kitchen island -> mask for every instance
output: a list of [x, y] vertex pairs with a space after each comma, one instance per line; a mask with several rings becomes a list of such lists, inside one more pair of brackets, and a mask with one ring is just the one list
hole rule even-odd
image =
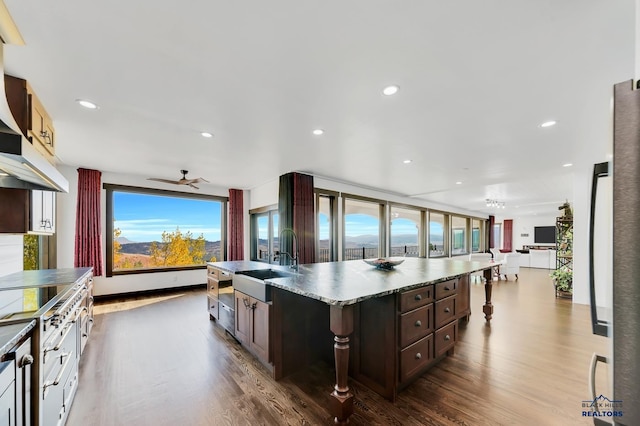
[[[216, 262], [208, 265], [233, 274], [241, 274], [245, 271], [271, 268], [290, 272], [290, 276], [264, 279], [264, 285], [271, 287], [269, 294], [269, 310], [263, 317], [268, 323], [268, 358], [273, 367], [273, 377], [278, 379], [305, 367], [318, 360], [333, 360], [337, 372], [330, 410], [337, 423], [345, 423], [353, 412], [353, 396], [348, 387], [349, 369], [352, 377], [393, 401], [397, 393], [445, 356], [453, 354], [459, 320], [469, 316], [469, 273], [484, 271], [486, 301], [482, 309], [488, 322], [494, 309], [491, 303], [491, 263], [448, 259], [405, 258], [402, 264], [391, 270], [377, 269], [359, 260], [301, 265], [296, 271], [259, 262]], [[254, 309], [252, 303], [245, 303], [246, 310]], [[236, 304], [236, 318], [243, 307]]]

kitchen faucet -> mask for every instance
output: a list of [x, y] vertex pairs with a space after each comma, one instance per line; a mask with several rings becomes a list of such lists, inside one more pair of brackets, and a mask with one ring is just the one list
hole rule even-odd
[[[283, 254], [288, 256], [292, 262], [291, 268], [298, 270], [299, 255], [298, 248], [298, 239], [296, 234], [293, 230], [289, 228], [285, 228], [280, 232], [279, 239], [280, 244], [282, 244], [282, 236], [285, 232], [289, 232], [293, 235], [295, 243], [295, 251], [293, 257], [289, 252], [280, 251], [279, 254]], [[293, 246], [292, 249], [293, 251]]]

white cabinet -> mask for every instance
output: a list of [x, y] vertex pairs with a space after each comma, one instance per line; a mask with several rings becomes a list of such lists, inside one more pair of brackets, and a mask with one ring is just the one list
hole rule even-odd
[[15, 404], [16, 400], [15, 389], [15, 376], [14, 361], [13, 360], [0, 363], [0, 424], [7, 425], [15, 425]]
[[32, 190], [31, 193], [31, 208], [30, 231], [33, 233], [42, 233], [51, 234], [55, 232], [55, 192], [51, 191]]

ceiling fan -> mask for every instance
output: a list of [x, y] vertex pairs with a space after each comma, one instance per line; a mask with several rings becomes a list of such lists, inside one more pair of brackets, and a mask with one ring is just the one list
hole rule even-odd
[[147, 180], [157, 181], [160, 182], [178, 185], [187, 185], [196, 189], [200, 189], [194, 184], [204, 182], [208, 183], [209, 181], [203, 178], [187, 179], [186, 175], [188, 174], [188, 170], [179, 170], [183, 175], [181, 179], [177, 180], [171, 180], [159, 178], [148, 178]]

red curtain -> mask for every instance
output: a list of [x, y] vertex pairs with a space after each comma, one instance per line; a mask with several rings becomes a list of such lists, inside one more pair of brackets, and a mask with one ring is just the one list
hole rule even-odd
[[512, 250], [513, 227], [513, 220], [504, 220], [503, 223], [504, 232], [503, 243], [503, 251], [507, 251], [511, 252]]
[[[293, 230], [297, 236], [299, 247], [297, 248], [300, 264], [315, 263], [315, 224], [313, 176], [297, 173], [288, 173], [280, 176], [279, 195], [279, 217], [280, 231], [288, 228]], [[290, 253], [294, 250], [292, 236], [288, 233], [283, 233], [280, 242], [280, 249]], [[281, 256], [281, 262], [289, 262], [285, 258]]]
[[229, 238], [228, 261], [239, 260], [243, 260], [244, 256], [243, 241], [244, 243], [243, 232], [243, 191], [236, 189], [229, 189]]
[[489, 248], [495, 248], [494, 234], [493, 230], [495, 223], [495, 216], [490, 215], [489, 218]]
[[94, 276], [102, 276], [101, 236], [100, 203], [101, 187], [101, 171], [78, 168], [78, 182], [74, 260], [74, 267], [93, 267], [93, 272]]

